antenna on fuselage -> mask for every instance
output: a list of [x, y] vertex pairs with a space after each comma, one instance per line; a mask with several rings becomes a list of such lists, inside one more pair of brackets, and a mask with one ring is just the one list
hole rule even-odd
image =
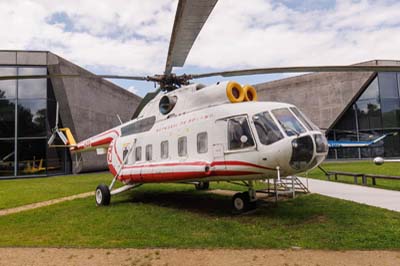
[[117, 117], [121, 125], [123, 124], [123, 123], [119, 115], [120, 114], [116, 114]]

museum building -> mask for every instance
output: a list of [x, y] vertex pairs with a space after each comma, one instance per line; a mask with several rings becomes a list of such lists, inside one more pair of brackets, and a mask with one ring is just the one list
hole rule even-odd
[[[0, 80], [0, 178], [9, 178], [53, 175], [103, 170], [107, 169], [105, 154], [98, 156], [95, 152], [72, 154], [65, 148], [53, 148], [46, 145], [56, 121], [56, 102], [60, 106], [59, 127], [69, 127], [77, 140], [81, 140], [102, 132], [119, 124], [118, 114], [124, 122], [130, 120], [141, 100], [140, 97], [106, 80], [97, 78], [88, 78], [92, 73], [50, 52], [44, 51], [0, 51], [0, 76], [30, 75], [77, 74], [87, 76], [78, 78], [64, 77], [54, 77], [43, 79]], [[350, 72], [336, 72], [334, 73], [316, 73], [297, 76], [255, 85], [260, 101], [280, 101], [294, 104], [304, 112], [316, 125], [325, 130], [329, 140], [349, 140], [356, 141], [369, 140], [385, 133], [398, 132], [400, 128], [400, 73]], [[377, 156], [392, 157], [400, 157], [400, 135], [393, 135], [368, 148], [360, 148], [330, 149], [328, 159], [355, 159], [372, 158]], [[375, 60], [359, 64], [370, 65], [400, 65], [400, 61], [382, 60]]]
[[[393, 73], [383, 72], [379, 73], [371, 72], [337, 72], [335, 73], [316, 73], [303, 75], [255, 85], [261, 100], [268, 101], [279, 101], [291, 103], [298, 107], [317, 125], [326, 132], [328, 139], [332, 140], [367, 141], [387, 133], [394, 133], [400, 131], [400, 73]], [[328, 159], [354, 159], [373, 158], [377, 156], [388, 157], [400, 157], [400, 135], [392, 135], [378, 143], [366, 148], [350, 148], [330, 149]], [[400, 61], [384, 60], [375, 60], [358, 64], [362, 65], [400, 65]]]
[[[103, 170], [107, 168], [105, 158], [99, 158], [94, 152], [72, 155], [67, 148], [51, 148], [46, 144], [52, 133], [51, 129], [55, 127], [56, 105], [57, 101], [60, 107], [59, 118], [59, 127], [69, 127], [76, 139], [81, 140], [120, 124], [117, 115], [121, 117], [122, 121], [128, 121], [141, 100], [140, 97], [104, 79], [90, 78], [53, 77], [48, 79], [28, 79], [4, 80], [0, 81], [0, 178], [8, 178], [62, 174], [88, 171]], [[92, 74], [84, 69], [50, 52], [44, 51], [0, 51], [0, 76], [28, 75], [79, 74], [87, 76]]]

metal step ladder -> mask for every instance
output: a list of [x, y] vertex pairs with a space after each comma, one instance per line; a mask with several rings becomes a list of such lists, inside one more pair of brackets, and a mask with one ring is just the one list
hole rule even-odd
[[263, 190], [263, 192], [267, 192], [270, 195], [275, 196], [275, 199], [277, 202], [279, 195], [285, 195], [294, 198], [296, 195], [296, 193], [302, 193], [306, 194], [310, 192], [307, 186], [301, 182], [299, 178], [296, 176], [288, 176], [286, 177], [281, 177], [279, 183], [277, 178], [273, 179], [268, 179], [266, 180], [267, 186], [266, 190]]

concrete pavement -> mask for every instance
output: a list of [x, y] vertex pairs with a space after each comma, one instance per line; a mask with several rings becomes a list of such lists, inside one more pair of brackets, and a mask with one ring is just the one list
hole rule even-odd
[[[358, 185], [354, 185], [341, 183], [314, 179], [308, 178], [308, 187], [311, 192], [331, 197], [352, 201], [369, 205], [383, 208], [395, 211], [400, 212], [400, 191], [395, 191], [376, 188], [367, 187]], [[307, 186], [307, 179], [302, 177], [298, 178]]]

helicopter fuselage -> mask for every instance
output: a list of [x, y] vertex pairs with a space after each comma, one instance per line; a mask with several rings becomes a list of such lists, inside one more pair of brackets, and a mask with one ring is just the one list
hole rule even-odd
[[[253, 180], [277, 177], [278, 171], [280, 175], [287, 176], [306, 171], [317, 166], [324, 160], [328, 150], [326, 140], [319, 130], [291, 104], [275, 102], [260, 102], [252, 101], [232, 103], [226, 100], [225, 90], [221, 91], [221, 87], [225, 88], [227, 84], [223, 83], [199, 89], [195, 85], [162, 95], [152, 101], [138, 118], [79, 143], [75, 150], [80, 150], [107, 147], [107, 162], [111, 173], [124, 183], [177, 182], [237, 180]], [[157, 103], [165, 96], [175, 100], [173, 108], [164, 115], [160, 109], [167, 107]]]

